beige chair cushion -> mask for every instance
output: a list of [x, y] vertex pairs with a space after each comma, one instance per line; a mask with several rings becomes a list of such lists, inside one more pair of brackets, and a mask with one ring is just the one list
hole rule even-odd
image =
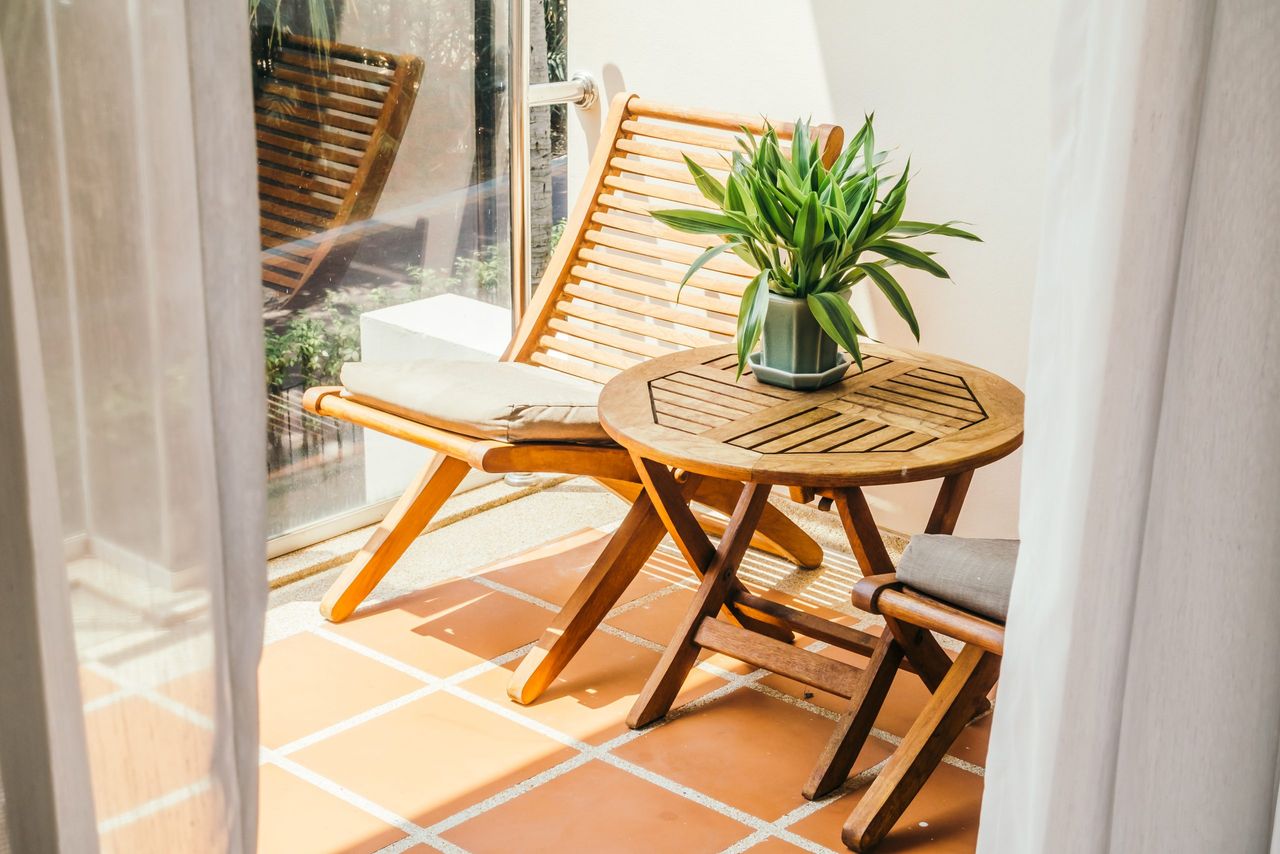
[[941, 535], [918, 534], [912, 537], [896, 569], [897, 579], [909, 587], [945, 602], [1002, 622], [1006, 620], [1019, 545], [1019, 540], [978, 539]]
[[598, 421], [597, 408], [600, 386], [548, 369], [521, 363], [433, 360], [401, 363], [346, 363], [340, 379], [349, 393], [364, 402], [427, 425], [474, 437], [515, 443], [542, 442], [590, 444], [613, 444]]

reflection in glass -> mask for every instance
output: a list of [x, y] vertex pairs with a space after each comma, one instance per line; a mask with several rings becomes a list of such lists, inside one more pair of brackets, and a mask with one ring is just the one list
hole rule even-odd
[[[276, 535], [395, 496], [421, 462], [423, 452], [382, 436], [306, 414], [300, 404], [306, 387], [337, 384], [343, 362], [496, 357], [510, 333], [510, 304], [506, 71], [507, 3], [485, 0], [258, 0], [252, 18], [262, 231], [270, 470], [269, 530]], [[564, 215], [564, 108], [535, 110], [532, 201], [535, 272], [541, 270]], [[532, 60], [534, 80], [564, 79], [564, 0], [536, 1]]]

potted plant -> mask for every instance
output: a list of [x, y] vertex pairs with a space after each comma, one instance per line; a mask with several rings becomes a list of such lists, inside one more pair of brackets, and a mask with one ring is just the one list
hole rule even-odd
[[[817, 388], [841, 380], [850, 363], [838, 353], [842, 347], [862, 369], [859, 338], [867, 332], [848, 301], [848, 291], [866, 278], [876, 285], [919, 341], [919, 327], [909, 299], [889, 268], [897, 264], [949, 279], [949, 273], [928, 253], [903, 242], [929, 233], [978, 241], [978, 237], [949, 223], [933, 223], [903, 220], [911, 161], [896, 179], [881, 177], [885, 154], [876, 153], [872, 117], [868, 118], [829, 168], [822, 161], [817, 140], [811, 137], [806, 122], [797, 122], [789, 156], [784, 154], [776, 130], [770, 126], [758, 140], [751, 134], [739, 139], [742, 151], [734, 153], [731, 168], [723, 183], [685, 155], [685, 161], [698, 189], [718, 210], [664, 210], [652, 215], [661, 222], [684, 233], [720, 235], [725, 241], [706, 250], [689, 266], [681, 288], [706, 262], [728, 250], [758, 271], [744, 290], [737, 328], [738, 376], [749, 361], [758, 380], [792, 388]], [[762, 336], [762, 353], [752, 353]]]

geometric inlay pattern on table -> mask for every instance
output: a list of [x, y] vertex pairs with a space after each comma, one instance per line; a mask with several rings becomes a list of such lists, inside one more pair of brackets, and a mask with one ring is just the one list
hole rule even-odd
[[[762, 453], [781, 454], [908, 452], [984, 421], [988, 415], [963, 377], [921, 365], [795, 413], [722, 439], [729, 444]], [[736, 355], [709, 360], [703, 366], [727, 374], [721, 378], [703, 371], [679, 370], [649, 381], [648, 388], [655, 423], [695, 435], [730, 424], [745, 416], [754, 415], [801, 396], [802, 392], [767, 386], [746, 389], [735, 382]], [[868, 354], [859, 377], [893, 364], [891, 359]], [[924, 424], [925, 428], [909, 426], [905, 419]]]

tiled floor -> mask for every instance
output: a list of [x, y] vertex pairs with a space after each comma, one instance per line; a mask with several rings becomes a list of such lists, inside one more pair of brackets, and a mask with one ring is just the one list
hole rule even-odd
[[[839, 699], [719, 656], [704, 656], [669, 719], [642, 732], [630, 732], [622, 722], [689, 598], [693, 578], [666, 546], [555, 685], [534, 705], [523, 708], [506, 699], [505, 686], [511, 672], [603, 545], [607, 534], [588, 529], [456, 580], [368, 609], [341, 626], [315, 623], [267, 646], [260, 671], [262, 753], [260, 850], [266, 854], [318, 854], [322, 852], [721, 852], [842, 851], [839, 829], [874, 771], [909, 725], [926, 694], [916, 678], [902, 673], [847, 786], [832, 798], [810, 804], [799, 790], [831, 729]], [[966, 852], [974, 850], [988, 725], [985, 720], [967, 730], [880, 851]], [[194, 726], [207, 702], [178, 680], [147, 696], [130, 698], [139, 714], [156, 716], [155, 728]], [[215, 824], [179, 797], [108, 834], [106, 849], [126, 851], [143, 824], [170, 821], [190, 829]], [[178, 767], [156, 787], [183, 787], [200, 775]], [[756, 555], [755, 578], [768, 578], [775, 565]], [[100, 677], [88, 674], [86, 691], [111, 691]]]

